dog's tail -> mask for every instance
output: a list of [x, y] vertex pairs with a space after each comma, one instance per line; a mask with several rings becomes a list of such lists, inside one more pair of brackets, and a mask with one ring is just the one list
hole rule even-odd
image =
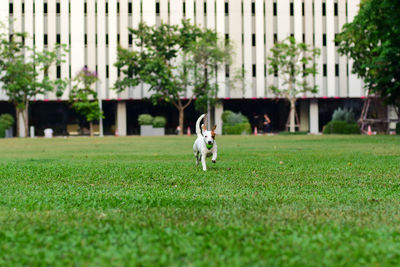
[[201, 120], [205, 117], [206, 114], [202, 114], [198, 119], [196, 123], [196, 133], [198, 137], [202, 136], [201, 131], [200, 124]]

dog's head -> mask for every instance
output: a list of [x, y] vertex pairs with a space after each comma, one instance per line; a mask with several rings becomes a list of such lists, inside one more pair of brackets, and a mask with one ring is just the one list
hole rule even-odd
[[216, 134], [215, 133], [216, 125], [209, 131], [207, 130], [205, 125], [203, 124], [202, 126], [204, 141], [206, 145], [213, 145], [214, 143]]

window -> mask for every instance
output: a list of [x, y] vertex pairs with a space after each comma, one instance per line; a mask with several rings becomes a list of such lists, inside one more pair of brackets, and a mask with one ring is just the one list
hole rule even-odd
[[184, 1], [183, 6], [183, 13], [185, 17], [186, 15], [186, 5]]
[[292, 1], [290, 4], [290, 16], [294, 16], [294, 4]]
[[117, 2], [117, 14], [121, 13], [120, 12], [120, 4], [121, 3]]
[[338, 3], [334, 3], [334, 15], [337, 16], [338, 16]]
[[326, 46], [326, 34], [323, 34], [323, 46]]
[[25, 3], [22, 3], [22, 14], [25, 14]]
[[96, 33], [95, 38], [95, 43], [97, 47], [98, 42], [98, 38]]
[[225, 77], [228, 78], [230, 77], [230, 72], [229, 74], [230, 68], [229, 70], [229, 65], [226, 64], [225, 67]]
[[273, 15], [276, 16], [277, 16], [277, 4], [275, 1], [273, 4]]
[[109, 78], [109, 65], [106, 65], [106, 78]]
[[131, 47], [133, 41], [132, 34], [129, 34], [128, 37], [128, 42]]
[[267, 68], [265, 63], [264, 66], [264, 77], [267, 77]]
[[87, 45], [87, 34], [85, 34], [84, 37], [84, 44]]
[[326, 3], [322, 3], [322, 15], [325, 16], [326, 16]]
[[225, 44], [227, 45], [229, 42], [229, 34], [225, 34]]
[[335, 76], [338, 77], [339, 75], [339, 64], [335, 64]]
[[59, 65], [57, 65], [57, 72], [56, 70], [57, 74], [57, 78], [60, 79], [61, 77], [61, 66]]
[[205, 1], [204, 4], [204, 14], [207, 14], [207, 5]]
[[255, 77], [256, 77], [256, 66], [254, 63], [252, 66], [252, 76]]
[[84, 6], [84, 14], [87, 14], [87, 4], [85, 1]]
[[56, 13], [59, 14], [60, 14], [60, 3], [58, 3], [60, 2], [56, 3]]
[[48, 8], [46, 7], [48, 7], [47, 3], [44, 3], [44, 14], [47, 14], [48, 12]]
[[108, 14], [108, 2], [106, 2], [105, 5], [105, 13]]
[[225, 15], [228, 15], [229, 13], [229, 6], [228, 2], [225, 2]]
[[130, 1], [128, 4], [128, 13], [131, 14], [132, 14], [132, 4]]
[[108, 45], [109, 40], [108, 35], [107, 33], [105, 37], [106, 45]]
[[117, 34], [117, 43], [120, 44], [120, 34]]
[[303, 1], [302, 6], [302, 16], [305, 16], [305, 5]]
[[158, 2], [156, 2], [156, 15], [160, 15], [160, 3]]
[[44, 45], [48, 45], [48, 35], [46, 34], [44, 34]]
[[9, 14], [13, 14], [13, 3], [9, 3]]
[[61, 38], [60, 34], [57, 34], [56, 37], [56, 43], [59, 44], [61, 43]]
[[255, 2], [252, 2], [252, 6], [251, 4], [252, 10], [252, 14], [254, 17], [255, 13]]
[[327, 75], [327, 64], [323, 64], [323, 76], [326, 77]]
[[256, 46], [256, 38], [255, 34], [252, 34], [252, 46]]
[[9, 37], [9, 41], [10, 43], [13, 39], [13, 34], [10, 34]]
[[339, 34], [335, 34], [335, 46], [338, 46], [339, 44], [339, 42], [337, 40], [337, 35]]
[[275, 32], [274, 37], [274, 43], [276, 43], [278, 38], [277, 39], [277, 34]]
[[303, 43], [305, 43], [305, 33], [304, 35], [303, 33], [302, 38]]

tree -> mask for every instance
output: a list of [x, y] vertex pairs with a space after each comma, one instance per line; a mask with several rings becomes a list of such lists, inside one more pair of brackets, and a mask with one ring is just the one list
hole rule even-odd
[[[216, 33], [209, 30], [204, 30], [191, 24], [187, 20], [183, 20], [181, 25], [169, 25], [163, 23], [159, 26], [148, 26], [142, 22], [137, 29], [129, 29], [136, 41], [136, 46], [133, 51], [118, 46], [118, 60], [115, 66], [119, 68], [124, 75], [123, 79], [117, 81], [115, 85], [116, 90], [121, 91], [131, 86], [136, 86], [142, 82], [150, 86], [149, 90], [152, 94], [153, 103], [163, 100], [172, 103], [179, 111], [179, 125], [181, 129], [180, 133], [183, 134], [184, 116], [184, 111], [192, 102], [196, 98], [202, 100], [217, 96], [218, 87], [212, 84], [209, 78], [214, 75], [215, 71], [229, 56], [229, 51], [219, 45], [219, 39]], [[184, 103], [183, 99], [187, 97], [187, 91], [189, 87], [193, 88], [193, 92]], [[209, 57], [204, 61], [205, 56]]]
[[364, 80], [365, 86], [368, 91], [382, 97], [386, 104], [390, 104], [395, 106], [399, 117], [400, 117], [400, 16], [400, 2], [397, 0], [365, 0], [361, 2], [358, 14], [353, 21], [344, 25], [341, 33], [338, 34], [336, 40], [339, 46], [338, 50], [340, 54], [348, 56], [354, 60], [352, 71]]
[[[65, 46], [61, 45], [56, 46], [52, 51], [45, 50], [41, 51], [36, 51], [35, 49], [26, 46], [24, 40], [28, 37], [26, 33], [22, 33], [16, 32], [11, 37], [3, 33], [0, 36], [0, 80], [3, 84], [2, 87], [8, 97], [9, 101], [13, 103], [16, 109], [17, 125], [17, 129], [18, 135], [23, 137], [27, 136], [28, 130], [28, 114], [29, 102], [35, 97], [56, 90], [57, 96], [61, 96], [67, 84], [66, 80], [58, 79], [52, 80], [49, 76], [49, 70], [51, 66], [61, 64], [65, 55]], [[24, 127], [22, 130], [18, 121], [22, 118]], [[30, 57], [25, 55], [30, 53]]]
[[99, 79], [96, 72], [91, 71], [85, 67], [73, 78], [73, 86], [69, 97], [73, 107], [80, 115], [84, 116], [89, 123], [90, 127], [90, 136], [93, 136], [93, 121], [100, 118], [104, 118], [103, 113], [100, 109], [96, 90], [92, 89], [92, 85], [96, 83]]
[[281, 42], [277, 42], [271, 49], [271, 55], [268, 59], [270, 65], [268, 70], [269, 74], [273, 74], [279, 77], [280, 84], [279, 88], [273, 85], [269, 86], [276, 95], [285, 97], [290, 103], [290, 112], [289, 116], [290, 120], [290, 132], [295, 132], [295, 106], [298, 95], [307, 92], [317, 93], [317, 86], [308, 85], [306, 77], [310, 74], [314, 76], [317, 74], [316, 67], [315, 58], [320, 55], [320, 50], [317, 48], [312, 48], [304, 43], [297, 43], [294, 37], [289, 37]]

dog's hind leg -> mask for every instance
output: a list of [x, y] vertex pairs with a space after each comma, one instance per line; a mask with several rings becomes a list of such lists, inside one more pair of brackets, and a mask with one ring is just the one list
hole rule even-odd
[[199, 152], [197, 150], [197, 154], [195, 151], [196, 162], [196, 166], [198, 166], [201, 156]]

